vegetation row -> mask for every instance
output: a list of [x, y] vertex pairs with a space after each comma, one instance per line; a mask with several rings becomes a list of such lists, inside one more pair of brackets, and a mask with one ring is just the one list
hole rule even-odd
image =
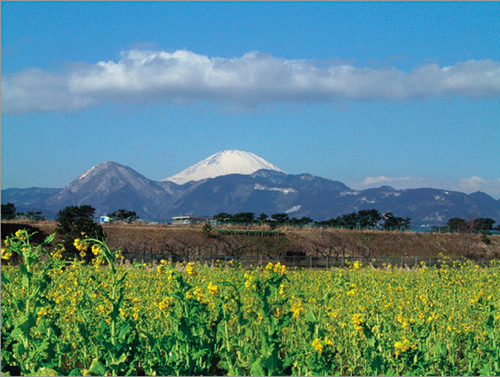
[[[32, 243], [33, 235], [21, 230], [7, 240], [2, 251], [2, 297], [1, 370], [4, 375], [354, 375], [500, 375], [500, 264], [494, 261], [485, 269], [471, 263], [450, 264], [445, 259], [440, 267], [429, 268], [424, 263], [410, 270], [398, 269], [388, 265], [376, 270], [356, 262], [347, 267], [320, 271], [306, 270], [290, 270], [278, 263], [261, 268], [245, 269], [236, 266], [212, 267], [191, 263], [178, 265], [165, 260], [154, 268], [142, 265], [132, 268], [117, 266], [122, 253], [109, 249], [106, 243], [82, 233], [72, 243], [80, 254], [76, 259], [64, 261], [61, 257], [64, 245], [53, 245], [54, 234], [36, 246]], [[22, 260], [18, 265], [9, 265], [15, 254]], [[94, 257], [91, 263], [84, 262], [88, 250]]]

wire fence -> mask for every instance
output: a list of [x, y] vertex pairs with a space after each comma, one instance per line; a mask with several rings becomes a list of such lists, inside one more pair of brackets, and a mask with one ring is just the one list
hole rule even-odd
[[460, 264], [471, 262], [480, 266], [487, 266], [497, 259], [483, 257], [470, 259], [464, 258], [432, 257], [386, 256], [373, 258], [356, 256], [320, 256], [298, 255], [281, 255], [277, 256], [259, 255], [245, 255], [241, 256], [227, 255], [185, 255], [175, 254], [171, 255], [159, 254], [152, 254], [124, 253], [126, 263], [144, 263], [159, 264], [161, 260], [170, 261], [173, 263], [181, 263], [196, 262], [214, 266], [238, 266], [246, 268], [257, 267], [264, 267], [269, 263], [280, 263], [290, 268], [327, 269], [336, 267], [341, 268], [352, 266], [357, 262], [363, 265], [369, 265], [375, 268], [385, 268], [389, 267], [408, 268], [420, 267], [424, 266], [431, 267], [440, 267], [446, 265]]

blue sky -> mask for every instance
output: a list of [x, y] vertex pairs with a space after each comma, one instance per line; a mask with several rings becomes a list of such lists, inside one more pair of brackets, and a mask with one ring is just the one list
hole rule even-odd
[[89, 168], [105, 161], [115, 161], [133, 168], [150, 179], [162, 180], [221, 150], [236, 149], [254, 153], [291, 174], [308, 173], [340, 181], [356, 189], [389, 185], [396, 188], [435, 187], [467, 192], [482, 191], [500, 199], [500, 4], [496, 2], [449, 3], [416, 2], [294, 2], [2, 2], [2, 187], [64, 187]]

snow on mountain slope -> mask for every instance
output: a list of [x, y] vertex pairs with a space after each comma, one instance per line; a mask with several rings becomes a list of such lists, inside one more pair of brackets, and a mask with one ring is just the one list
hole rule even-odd
[[162, 181], [170, 181], [179, 184], [183, 184], [190, 181], [196, 181], [231, 174], [251, 174], [258, 170], [263, 169], [273, 170], [285, 173], [285, 172], [262, 158], [252, 153], [236, 150], [225, 150], [217, 153], [207, 158], [171, 177], [165, 179]]

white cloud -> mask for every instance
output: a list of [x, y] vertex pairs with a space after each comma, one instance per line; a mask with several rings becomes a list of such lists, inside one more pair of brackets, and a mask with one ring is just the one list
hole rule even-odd
[[368, 177], [360, 184], [364, 187], [377, 187], [383, 185], [391, 185], [395, 188], [402, 187], [406, 188], [414, 186], [420, 187], [428, 181], [428, 180], [424, 178], [414, 177], [400, 177], [392, 178], [384, 176], [377, 177]]
[[488, 180], [477, 176], [473, 176], [469, 178], [461, 178], [457, 180], [436, 180], [418, 177], [392, 177], [380, 176], [378, 177], [368, 177], [358, 184], [352, 184], [352, 187], [358, 189], [363, 189], [379, 187], [385, 185], [389, 185], [397, 189], [402, 189], [430, 187], [462, 192], [469, 194], [474, 192], [481, 191], [486, 193], [496, 199], [500, 199], [500, 178], [496, 179]]
[[257, 52], [250, 52], [235, 58], [210, 57], [183, 50], [172, 52], [141, 50], [131, 50], [122, 53], [118, 61], [101, 61], [92, 65], [74, 67], [71, 71], [54, 73], [35, 69], [27, 69], [2, 79], [2, 104], [6, 113], [66, 111], [82, 109], [108, 102], [139, 104], [163, 102], [185, 103], [199, 100], [245, 106], [283, 102], [329, 102], [341, 99], [356, 100], [395, 100], [432, 97], [440, 95], [459, 96], [476, 98], [491, 97], [500, 97], [500, 62], [485, 60], [460, 62], [448, 67], [440, 67], [436, 64], [425, 65], [409, 73], [393, 68], [378, 68], [359, 67], [345, 63], [317, 63], [311, 60], [288, 60]]
[[459, 179], [455, 186], [458, 191], [462, 191], [468, 193], [479, 191], [484, 192], [495, 198], [500, 198], [500, 178], [491, 180], [487, 180], [476, 176], [471, 176], [473, 177]]
[[390, 186], [394, 188], [399, 190], [404, 189], [414, 188], [429, 187], [436, 187], [431, 180], [425, 178], [417, 177], [412, 177], [408, 176], [404, 177], [395, 177], [379, 176], [377, 177], [368, 177], [364, 179], [361, 183], [355, 183], [351, 184], [351, 187], [360, 190], [371, 188], [377, 188], [383, 186]]

